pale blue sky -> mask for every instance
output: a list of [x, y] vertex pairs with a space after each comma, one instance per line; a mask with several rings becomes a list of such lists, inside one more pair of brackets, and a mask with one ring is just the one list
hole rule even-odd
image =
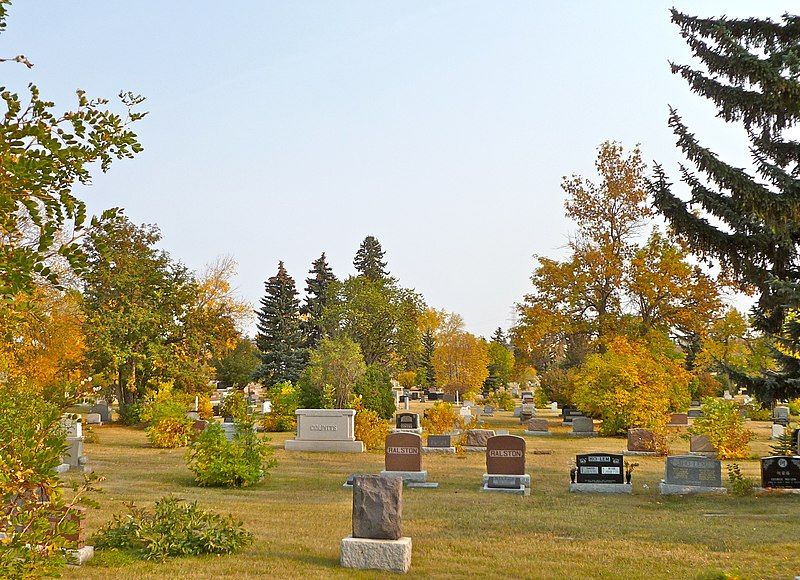
[[741, 133], [712, 118], [715, 111], [669, 72], [668, 61], [689, 62], [688, 53], [668, 15], [669, 5], [700, 15], [778, 16], [793, 6], [787, 2], [684, 1], [450, 2], [208, 2], [18, 1], [11, 9], [7, 32], [0, 37], [0, 56], [24, 53], [37, 66], [32, 70], [4, 64], [4, 85], [18, 89], [31, 80], [62, 108], [73, 106], [76, 87], [94, 96], [115, 96], [121, 88], [144, 94], [149, 115], [137, 128], [145, 151], [133, 161], [119, 162], [83, 194], [94, 212], [120, 205], [134, 221], [159, 224], [165, 249], [194, 270], [220, 255], [231, 254], [239, 261], [238, 290], [255, 304], [281, 258], [302, 289], [311, 261], [325, 250], [338, 277], [348, 275], [358, 243], [368, 234], [377, 236], [385, 248], [391, 273], [423, 294], [430, 305], [461, 313], [469, 330], [488, 336], [496, 326], [509, 327], [514, 305], [529, 288], [533, 254], [560, 255], [571, 227], [563, 217], [561, 175], [576, 172], [590, 176], [598, 143], [614, 138], [628, 147], [641, 142], [645, 159], [663, 162], [674, 177], [679, 159], [666, 123], [668, 102], [676, 106], [699, 137], [726, 158], [746, 164], [746, 148]]

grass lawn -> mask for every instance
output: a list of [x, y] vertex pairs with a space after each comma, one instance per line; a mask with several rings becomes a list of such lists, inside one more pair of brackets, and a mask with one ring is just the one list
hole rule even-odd
[[[693, 578], [720, 571], [735, 572], [746, 578], [788, 578], [800, 573], [800, 550], [796, 549], [800, 526], [800, 497], [660, 497], [657, 484], [663, 475], [664, 458], [637, 458], [641, 466], [634, 472], [633, 496], [573, 494], [568, 492], [569, 472], [576, 453], [595, 451], [621, 452], [626, 442], [620, 438], [572, 439], [560, 428], [549, 438], [527, 437], [527, 468], [533, 479], [530, 497], [479, 492], [485, 461], [483, 453], [423, 456], [423, 466], [439, 489], [404, 489], [403, 531], [414, 540], [411, 577], [550, 578]], [[139, 562], [115, 552], [99, 552], [87, 566], [66, 573], [74, 578], [263, 577], [289, 578], [380, 577], [386, 573], [358, 572], [338, 568], [339, 541], [350, 533], [351, 491], [341, 487], [350, 472], [379, 472], [384, 464], [382, 451], [361, 454], [285, 453], [281, 443], [294, 434], [270, 434], [279, 464], [263, 484], [243, 490], [197, 488], [185, 464], [185, 450], [160, 450], [149, 447], [144, 431], [111, 425], [94, 429], [99, 441], [85, 447], [95, 471], [105, 476], [99, 510], [89, 510], [88, 529], [90, 534], [133, 499], [138, 505], [149, 505], [165, 493], [200, 502], [200, 506], [234, 514], [255, 536], [255, 543], [239, 555], [173, 559], [160, 563]], [[509, 428], [512, 434], [521, 434], [520, 423], [507, 412], [485, 421], [488, 428]], [[769, 423], [752, 423], [759, 437], [751, 446], [755, 454], [768, 455]], [[758, 460], [741, 461], [745, 474], [759, 481]], [[678, 439], [672, 453], [686, 452], [686, 443]]]

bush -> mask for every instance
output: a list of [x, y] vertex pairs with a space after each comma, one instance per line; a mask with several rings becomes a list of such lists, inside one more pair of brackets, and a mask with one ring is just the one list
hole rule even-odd
[[271, 403], [271, 411], [261, 417], [261, 425], [264, 430], [276, 432], [285, 431], [293, 431], [296, 427], [296, 418], [295, 411], [299, 408], [300, 400], [300, 392], [298, 388], [293, 386], [291, 382], [287, 381], [275, 385], [269, 389], [268, 396]]
[[732, 496], [741, 497], [751, 495], [754, 493], [755, 484], [753, 480], [744, 476], [741, 472], [740, 466], [737, 463], [727, 464], [729, 485]]
[[746, 418], [756, 421], [772, 421], [772, 411], [762, 407], [761, 403], [754, 400], [744, 406], [746, 414]]
[[534, 404], [536, 408], [544, 408], [548, 406], [549, 400], [548, 396], [542, 388], [537, 388], [534, 392]]
[[143, 423], [142, 415], [144, 408], [143, 404], [138, 402], [125, 405], [121, 405], [119, 409], [119, 417], [121, 422], [125, 425], [134, 426]]
[[186, 556], [208, 554], [226, 554], [233, 553], [252, 543], [252, 535], [230, 516], [224, 517], [209, 511], [199, 509], [196, 502], [184, 503], [173, 497], [163, 497], [156, 502], [153, 513], [128, 503], [129, 513], [124, 515], [115, 515], [110, 523], [103, 526], [92, 538], [96, 548], [101, 549], [119, 548], [145, 560], [157, 560], [172, 556]]
[[183, 447], [189, 444], [194, 434], [193, 421], [184, 416], [183, 418], [167, 417], [160, 419], [154, 424], [146, 428], [145, 433], [153, 446], [159, 448], [176, 448]]
[[[796, 398], [789, 400], [788, 405], [790, 414], [794, 416], [800, 416], [800, 398]], [[770, 420], [771, 418], [771, 412], [770, 414]]]
[[540, 387], [542, 391], [549, 400], [557, 402], [561, 406], [572, 404], [573, 400], [574, 388], [572, 377], [569, 371], [556, 367], [551, 367], [541, 375]]
[[457, 428], [463, 428], [463, 421], [453, 405], [447, 402], [441, 401], [437, 401], [432, 407], [425, 412], [421, 421], [422, 427], [427, 433], [437, 435], [450, 433]]
[[378, 366], [371, 365], [366, 367], [366, 372], [356, 383], [353, 390], [355, 394], [361, 397], [364, 408], [370, 410], [375, 411], [382, 419], [392, 419], [396, 410], [395, 398], [392, 390], [391, 377], [386, 371]]
[[220, 416], [233, 418], [236, 421], [241, 421], [246, 419], [247, 415], [247, 403], [243, 392], [236, 390], [225, 397], [222, 401], [219, 407], [219, 412]]
[[486, 403], [504, 411], [512, 411], [515, 409], [516, 403], [511, 393], [505, 387], [501, 387], [490, 393], [486, 399]]
[[606, 353], [589, 355], [585, 362], [576, 372], [574, 400], [580, 410], [588, 414], [603, 419], [601, 432], [606, 435], [624, 434], [631, 427], [647, 428], [662, 433], [673, 410], [688, 407], [690, 400], [688, 385], [690, 377], [680, 364], [661, 353], [653, 351], [648, 345], [631, 341], [624, 337], [615, 337], [608, 342]]
[[237, 422], [237, 432], [232, 442], [228, 441], [221, 426], [215, 423], [209, 424], [190, 447], [188, 466], [195, 474], [195, 480], [200, 486], [219, 487], [241, 487], [253, 485], [261, 481], [266, 476], [267, 470], [278, 464], [271, 457], [273, 450], [267, 440], [259, 438], [254, 431], [252, 421]]
[[69, 504], [65, 503], [61, 485], [55, 469], [60, 463], [65, 441], [65, 434], [60, 421], [61, 413], [60, 406], [47, 401], [35, 394], [7, 383], [0, 383], [0, 531], [6, 536], [0, 543], [0, 576], [23, 578], [57, 575], [66, 563], [62, 549], [70, 546], [65, 536], [76, 532], [76, 522], [68, 516], [84, 487]]
[[367, 449], [371, 450], [375, 450], [383, 448], [386, 438], [390, 431], [390, 425], [387, 420], [382, 418], [373, 410], [364, 408], [363, 404], [360, 397], [356, 397], [353, 403], [353, 407], [356, 411], [354, 428], [356, 440], [362, 441]]
[[748, 443], [753, 437], [753, 433], [744, 426], [744, 418], [740, 416], [738, 404], [734, 401], [729, 401], [710, 398], [705, 398], [702, 403], [703, 416], [695, 418], [693, 424], [688, 431], [689, 435], [705, 435], [717, 450], [718, 456], [722, 459], [737, 459], [746, 458], [749, 454]]

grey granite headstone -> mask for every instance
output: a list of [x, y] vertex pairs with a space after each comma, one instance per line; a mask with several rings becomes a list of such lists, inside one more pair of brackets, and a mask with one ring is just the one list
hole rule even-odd
[[721, 462], [715, 459], [695, 456], [671, 456], [666, 458], [666, 464], [665, 483], [672, 485], [707, 487], [722, 487], [721, 472]]
[[359, 538], [398, 540], [401, 536], [402, 500], [402, 479], [395, 477], [383, 477], [376, 475], [358, 475], [353, 478], [352, 538]]

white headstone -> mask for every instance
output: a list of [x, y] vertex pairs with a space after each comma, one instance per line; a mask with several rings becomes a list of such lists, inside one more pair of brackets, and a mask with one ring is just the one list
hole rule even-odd
[[556, 402], [552, 402], [550, 405], [551, 412], [552, 411], [558, 411], [558, 403]]
[[776, 423], [772, 425], [772, 439], [776, 439], [784, 435], [786, 427], [780, 424]]
[[266, 414], [271, 412], [271, 401], [265, 401], [263, 402], [262, 403], [261, 410], [262, 414]]

